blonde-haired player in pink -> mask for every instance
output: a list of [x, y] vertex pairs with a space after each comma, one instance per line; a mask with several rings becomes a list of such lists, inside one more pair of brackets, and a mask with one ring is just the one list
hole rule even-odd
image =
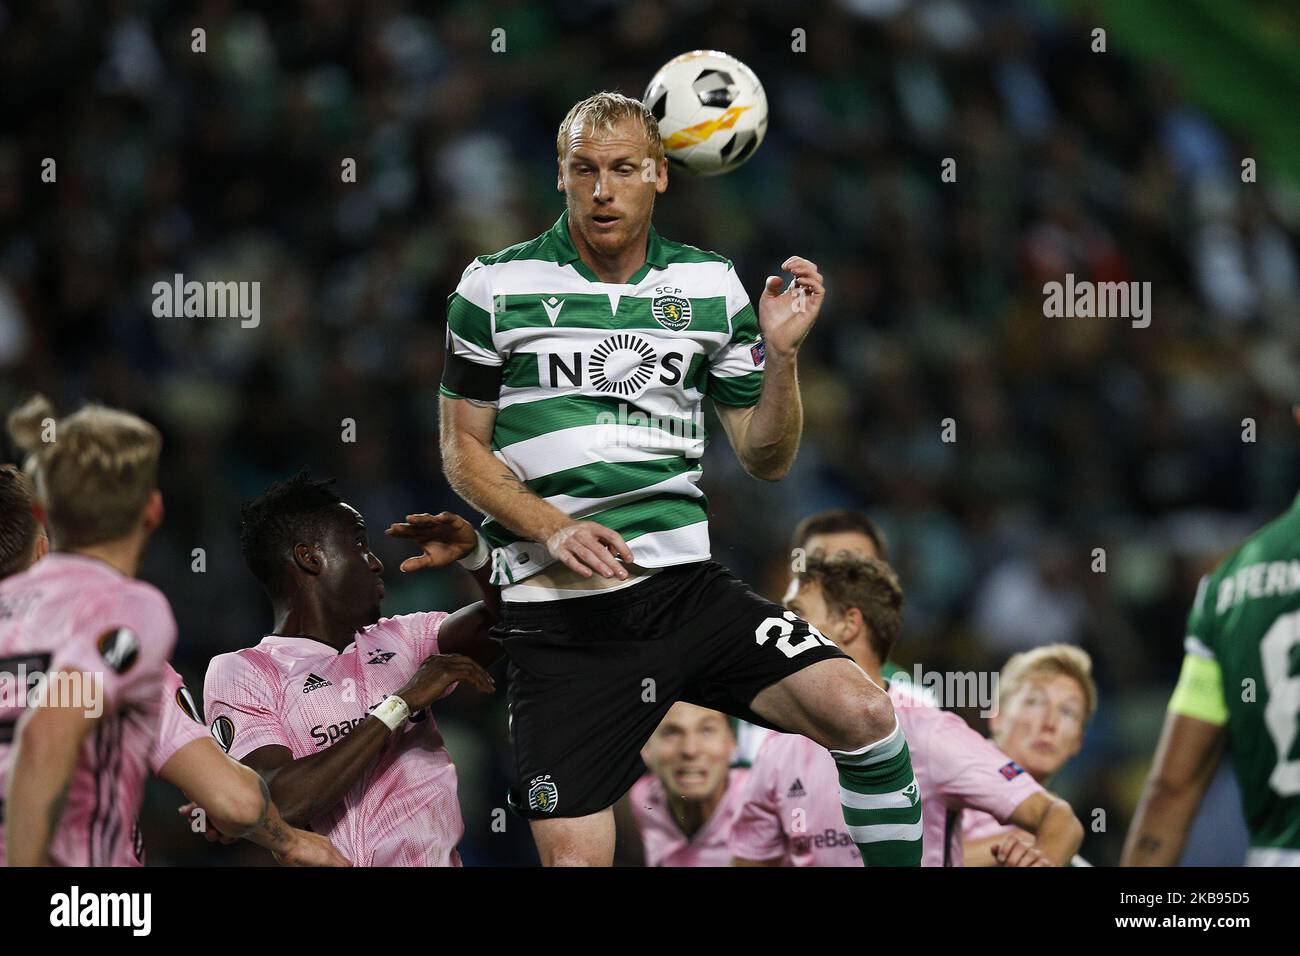
[[[1017, 841], [1003, 863], [1016, 866], [1061, 864], [1069, 860], [1081, 841], [1083, 829], [1065, 802], [1050, 794], [958, 716], [929, 704], [904, 682], [893, 681], [886, 688], [913, 753], [913, 769], [922, 800], [923, 866], [962, 866], [961, 819], [964, 809], [981, 809], [1037, 835], [1033, 847]], [[846, 831], [839, 807], [853, 808], [853, 795], [840, 793], [835, 765], [823, 750], [802, 736], [778, 734], [763, 742], [746, 783], [744, 803], [733, 825], [729, 842], [736, 865], [855, 866], [854, 843], [861, 835]], [[894, 643], [901, 623], [903, 592], [894, 572], [884, 561], [840, 552], [831, 561], [817, 555], [809, 560], [787, 605], [815, 629], [836, 643], [876, 682], [882, 685], [881, 666]]]
[[[1086, 728], [1097, 706], [1097, 690], [1091, 674], [1091, 659], [1083, 649], [1065, 644], [1051, 644], [1014, 655], [1002, 669], [998, 687], [999, 698], [997, 711], [988, 720], [994, 743], [1032, 778], [1046, 785], [1081, 748]], [[1031, 835], [986, 813], [971, 812], [962, 819], [966, 866], [996, 866], [994, 852], [1012, 838], [1031, 843]], [[1088, 865], [1077, 855], [1071, 862], [1075, 865]]]
[[730, 719], [722, 712], [679, 701], [672, 706], [642, 749], [642, 758], [651, 771], [634, 784], [627, 798], [644, 851], [647, 866], [688, 867], [729, 866], [731, 857], [727, 836], [739, 806], [747, 769], [730, 768], [736, 742]]
[[328, 836], [356, 866], [460, 866], [457, 845], [463, 832], [455, 770], [430, 708], [462, 681], [485, 693], [495, 688], [484, 668], [501, 654], [487, 630], [499, 616], [498, 590], [489, 583], [488, 548], [467, 521], [453, 514], [411, 515], [386, 533], [418, 543], [424, 553], [402, 562], [403, 572], [459, 561], [471, 571], [487, 599], [453, 613], [425, 612], [381, 618], [383, 565], [371, 550], [364, 519], [324, 482], [303, 473], [273, 485], [243, 508], [242, 545], [247, 564], [271, 598], [274, 629], [254, 646], [215, 657], [209, 665], [204, 686], [205, 709], [214, 736], [230, 754], [264, 775], [287, 821]]
[[[198, 801], [214, 825], [268, 847], [286, 864], [348, 865], [325, 838], [287, 826], [270, 800], [263, 780], [223, 755], [207, 736], [180, 678], [165, 661], [175, 641], [175, 624], [165, 597], [133, 576], [148, 536], [162, 519], [161, 497], [154, 485], [160, 441], [156, 429], [132, 415], [92, 405], [59, 422], [46, 400], [37, 397], [9, 417], [13, 440], [30, 453], [40, 501], [24, 475], [12, 466], [0, 466], [0, 678], [22, 691], [0, 705], [0, 787], [8, 790], [0, 815], [0, 862], [12, 865], [143, 865], [143, 847], [135, 817], [148, 768]], [[55, 553], [45, 558], [51, 544], [40, 519], [48, 515]]]

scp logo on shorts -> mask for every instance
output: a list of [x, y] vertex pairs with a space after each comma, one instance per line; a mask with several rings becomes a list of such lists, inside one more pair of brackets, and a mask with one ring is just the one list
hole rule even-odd
[[528, 805], [530, 810], [548, 813], [553, 812], [558, 802], [558, 789], [555, 783], [551, 781], [551, 775], [547, 774], [532, 778], [528, 794]]

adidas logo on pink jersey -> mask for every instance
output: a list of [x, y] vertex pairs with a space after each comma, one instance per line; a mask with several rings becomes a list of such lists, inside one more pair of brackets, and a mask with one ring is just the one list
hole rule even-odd
[[310, 672], [304, 683], [303, 690], [304, 694], [326, 687], [333, 686], [333, 683]]

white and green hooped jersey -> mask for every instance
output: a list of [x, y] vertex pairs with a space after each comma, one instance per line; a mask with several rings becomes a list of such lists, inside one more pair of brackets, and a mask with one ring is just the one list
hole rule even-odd
[[[498, 408], [492, 443], [494, 454], [534, 492], [573, 517], [593, 520], [622, 534], [640, 566], [655, 568], [703, 560], [710, 556], [707, 503], [698, 485], [705, 442], [702, 399], [742, 408], [758, 403], [765, 357], [756, 315], [730, 261], [718, 255], [668, 240], [650, 231], [645, 265], [625, 284], [601, 282], [580, 259], [569, 236], [567, 211], [549, 231], [534, 239], [472, 261], [448, 303], [448, 348], [441, 391], [448, 396], [495, 402]], [[481, 529], [494, 548], [493, 581], [504, 586], [519, 582], [554, 562], [541, 544], [522, 539], [490, 517]]]

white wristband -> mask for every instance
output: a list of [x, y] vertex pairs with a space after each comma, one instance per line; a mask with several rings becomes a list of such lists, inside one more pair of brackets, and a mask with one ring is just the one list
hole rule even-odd
[[389, 695], [374, 709], [373, 714], [392, 731], [396, 730], [409, 719], [411, 712], [410, 708], [404, 699], [396, 695]]
[[458, 563], [467, 569], [472, 571], [481, 569], [487, 563], [491, 556], [492, 550], [488, 543], [481, 533], [476, 531], [477, 542], [475, 549], [463, 558], [458, 559]]

